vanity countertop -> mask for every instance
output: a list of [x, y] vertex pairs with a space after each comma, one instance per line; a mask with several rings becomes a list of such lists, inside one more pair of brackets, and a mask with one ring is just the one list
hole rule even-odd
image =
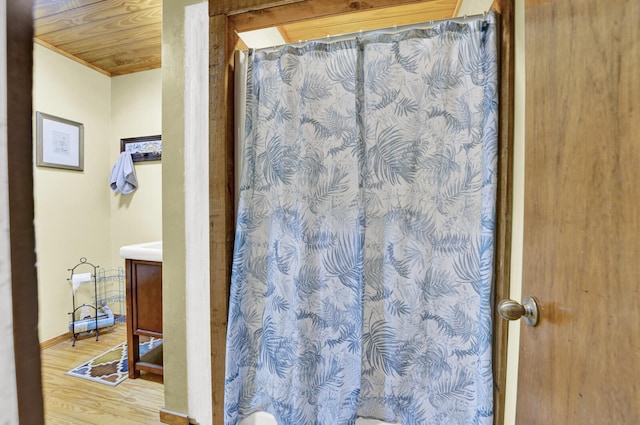
[[120, 257], [127, 259], [141, 260], [162, 262], [162, 241], [151, 241], [153, 242], [148, 242], [124, 246], [120, 247]]

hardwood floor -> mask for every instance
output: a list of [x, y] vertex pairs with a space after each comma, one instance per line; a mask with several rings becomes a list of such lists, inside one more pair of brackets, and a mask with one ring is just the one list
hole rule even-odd
[[67, 376], [65, 372], [126, 340], [126, 328], [124, 323], [118, 323], [112, 331], [101, 331], [98, 342], [94, 336], [79, 339], [73, 348], [69, 339], [49, 347], [41, 351], [43, 391], [45, 415], [45, 424], [50, 425], [103, 425], [107, 424], [124, 425], [153, 425], [160, 424], [159, 413], [164, 406], [164, 388], [161, 376], [143, 373], [139, 379], [126, 379], [118, 385], [114, 387], [75, 377]]

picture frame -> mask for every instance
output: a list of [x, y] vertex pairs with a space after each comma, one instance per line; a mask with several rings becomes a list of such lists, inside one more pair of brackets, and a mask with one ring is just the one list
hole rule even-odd
[[162, 159], [162, 139], [161, 135], [153, 135], [155, 136], [150, 136], [127, 138], [121, 139], [120, 152], [127, 152], [131, 153], [133, 162], [152, 161], [157, 161]]
[[36, 166], [66, 169], [81, 171], [84, 169], [84, 125], [80, 123], [63, 118], [37, 111], [36, 114]]

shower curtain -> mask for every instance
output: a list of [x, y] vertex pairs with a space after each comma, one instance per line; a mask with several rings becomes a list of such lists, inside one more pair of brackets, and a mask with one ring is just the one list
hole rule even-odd
[[439, 23], [427, 29], [412, 29], [391, 33], [378, 32], [348, 40], [304, 43], [250, 52], [247, 85], [246, 133], [230, 296], [226, 362], [225, 424], [234, 425], [255, 411], [272, 413], [279, 425], [353, 425], [358, 416], [405, 424], [492, 424], [491, 303], [497, 162], [497, 58], [495, 16], [491, 13], [484, 17]]

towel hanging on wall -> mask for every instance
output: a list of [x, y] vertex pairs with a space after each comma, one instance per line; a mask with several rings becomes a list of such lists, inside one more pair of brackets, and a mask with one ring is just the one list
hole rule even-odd
[[124, 195], [130, 194], [137, 189], [138, 183], [132, 158], [130, 153], [125, 151], [121, 153], [117, 161], [113, 166], [110, 178], [110, 187], [115, 192], [119, 191]]

